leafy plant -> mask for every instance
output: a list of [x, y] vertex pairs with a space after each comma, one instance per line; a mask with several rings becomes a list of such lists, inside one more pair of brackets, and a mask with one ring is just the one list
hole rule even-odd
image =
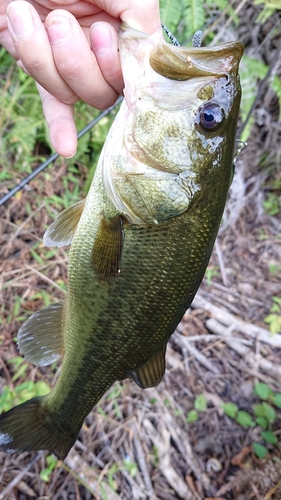
[[205, 395], [203, 394], [199, 394], [195, 399], [194, 403], [194, 407], [197, 411], [202, 412], [206, 410], [207, 408], [207, 400]]
[[125, 471], [129, 472], [132, 478], [136, 476], [137, 470], [137, 465], [129, 460], [125, 458], [123, 461], [122, 465], [116, 464], [118, 463], [113, 463], [111, 467], [108, 470], [106, 474], [108, 481], [109, 486], [111, 487], [113, 491], [116, 491], [117, 487], [117, 483], [115, 477], [118, 472]]
[[0, 96], [0, 144], [2, 173], [2, 177], [7, 178], [11, 159], [12, 158], [15, 169], [20, 169], [24, 168], [27, 172], [31, 172], [31, 164], [38, 156], [32, 157], [36, 141], [40, 140], [49, 146], [47, 130], [43, 116], [41, 102], [35, 84], [34, 80], [17, 68], [13, 60], [2, 47], [0, 51], [0, 75], [5, 75], [5, 68], [9, 67], [8, 73], [2, 81], [2, 90]]
[[196, 397], [194, 401], [194, 409], [190, 410], [187, 415], [186, 422], [190, 423], [198, 421], [199, 413], [199, 412], [203, 412], [206, 411], [207, 407], [207, 400], [205, 394], [201, 394], [197, 396]]
[[50, 481], [50, 477], [56, 466], [58, 462], [58, 459], [53, 455], [48, 455], [46, 458], [47, 467], [41, 470], [40, 473], [40, 477], [44, 482], [48, 482]]
[[11, 409], [12, 407], [22, 403], [34, 397], [46, 395], [50, 390], [50, 388], [46, 382], [42, 381], [32, 382], [34, 381], [27, 381], [12, 388], [8, 386], [4, 386], [2, 393], [0, 397], [0, 413], [5, 412]]
[[[252, 408], [253, 409], [252, 416], [249, 412], [239, 409], [238, 405], [232, 402], [227, 402], [222, 404], [222, 408], [225, 414], [236, 421], [241, 426], [247, 428], [260, 428], [260, 441], [252, 444], [253, 450], [257, 457], [262, 458], [265, 456], [268, 451], [268, 446], [272, 446], [278, 443], [277, 437], [273, 430], [273, 425], [276, 421], [278, 417], [276, 408], [281, 410], [281, 393], [273, 392], [267, 384], [257, 382], [254, 387], [254, 393], [262, 402], [254, 404]], [[189, 424], [198, 422], [199, 417], [199, 413], [207, 410], [207, 401], [204, 394], [200, 394], [195, 399], [194, 404], [194, 408], [189, 411], [186, 420]]]
[[207, 285], [210, 286], [212, 282], [212, 278], [216, 276], [218, 276], [219, 272], [218, 273], [219, 267], [217, 266], [208, 266], [206, 270], [205, 274], [207, 281]]
[[275, 10], [281, 10], [280, 0], [256, 0], [253, 2], [257, 5], [263, 5], [263, 9], [260, 13], [258, 17], [256, 22], [263, 23], [270, 17], [274, 14]]
[[279, 272], [281, 272], [281, 266], [279, 265], [273, 264], [269, 264], [268, 267], [270, 273], [275, 276], [278, 275]]
[[266, 447], [260, 443], [254, 442], [252, 445], [254, 453], [255, 453], [258, 458], [264, 458], [266, 455], [268, 451]]
[[274, 296], [273, 295], [272, 300], [274, 303], [270, 310], [270, 314], [264, 318], [264, 322], [268, 324], [269, 324], [269, 329], [272, 334], [281, 333], [281, 298], [279, 297]]
[[[43, 115], [41, 101], [34, 80], [19, 69], [11, 56], [6, 52], [4, 48], [0, 48], [0, 82], [1, 86], [0, 101], [0, 182], [9, 180], [13, 178], [11, 167], [21, 173], [27, 174], [31, 172], [37, 164], [46, 158], [37, 151], [43, 151], [45, 155], [51, 152], [48, 129]], [[91, 180], [103, 144], [109, 128], [114, 118], [115, 112], [111, 116], [103, 118], [97, 126], [79, 140], [77, 153], [74, 158], [67, 160], [69, 169], [79, 162], [89, 167]], [[97, 116], [99, 112], [81, 101], [75, 105], [75, 121], [79, 131]], [[76, 176], [77, 189], [73, 194], [65, 188], [63, 201], [58, 197], [48, 197], [46, 201], [48, 207], [52, 204], [56, 206], [61, 205], [65, 208], [78, 199], [78, 185]], [[65, 184], [69, 182], [70, 177], [64, 179]]]
[[280, 198], [275, 192], [272, 192], [268, 194], [267, 198], [263, 203], [265, 210], [268, 214], [273, 216], [278, 214], [280, 211], [281, 207], [281, 203]]
[[278, 441], [277, 437], [272, 430], [272, 426], [277, 419], [277, 413], [273, 405], [281, 409], [281, 393], [274, 393], [267, 384], [258, 382], [254, 385], [254, 394], [262, 400], [262, 402], [253, 405], [253, 416], [244, 411], [240, 411], [237, 405], [231, 402], [222, 405], [225, 414], [236, 420], [237, 423], [245, 427], [255, 427], [259, 426], [262, 430], [260, 432], [260, 439], [264, 441], [265, 445], [259, 442], [252, 444], [255, 453], [259, 458], [263, 458], [266, 454], [268, 452], [267, 445], [276, 445]]
[[[232, 7], [227, 0], [160, 0], [160, 9], [161, 21], [176, 37], [181, 45], [186, 45], [186, 41], [190, 41], [197, 30], [204, 30], [207, 24], [210, 24], [209, 19], [214, 20], [220, 16], [222, 12], [228, 17], [232, 18], [237, 25], [238, 23], [238, 19]], [[206, 45], [210, 42], [213, 37], [213, 33], [212, 32], [207, 36]]]
[[244, 427], [251, 427], [255, 426], [255, 422], [253, 421], [252, 417], [248, 412], [241, 410], [239, 410], [239, 407], [235, 404], [231, 402], [229, 402], [222, 405], [223, 411], [224, 409], [225, 414], [234, 419], [235, 419], [238, 424]]

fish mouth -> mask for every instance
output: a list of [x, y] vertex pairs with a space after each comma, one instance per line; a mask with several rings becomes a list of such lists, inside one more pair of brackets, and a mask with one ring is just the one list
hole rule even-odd
[[[150, 65], [154, 71], [163, 76], [170, 79], [184, 81], [194, 77], [211, 76], [215, 76], [219, 77], [227, 74], [238, 75], [239, 64], [245, 48], [241, 42], [230, 42], [216, 46], [204, 47], [181, 47], [172, 45], [164, 41], [159, 39], [153, 45], [149, 57]], [[134, 38], [143, 38], [149, 36], [141, 32], [133, 29], [123, 22], [120, 27], [120, 31], [128, 32], [128, 35]]]

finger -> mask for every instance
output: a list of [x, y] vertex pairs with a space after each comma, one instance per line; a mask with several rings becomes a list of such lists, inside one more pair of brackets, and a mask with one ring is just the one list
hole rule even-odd
[[92, 48], [104, 78], [119, 94], [122, 94], [124, 86], [118, 49], [118, 38], [117, 31], [112, 26], [107, 23], [101, 22], [93, 24], [90, 33], [90, 37]]
[[76, 153], [77, 143], [77, 136], [76, 129], [73, 117], [73, 105], [65, 104], [59, 101], [53, 96], [46, 91], [43, 87], [37, 84], [37, 86], [42, 102], [44, 114], [49, 128], [50, 138], [52, 144], [57, 153], [66, 158], [70, 158]]
[[159, 0], [142, 0], [142, 3], [138, 0], [132, 0], [134, 1], [127, 0], [128, 8], [123, 10], [121, 17], [122, 21], [126, 22], [130, 26], [134, 28], [142, 31], [150, 35], [157, 31], [162, 31], [160, 18], [159, 5]]
[[91, 50], [89, 42], [84, 33], [80, 25], [71, 13], [63, 10], [56, 10], [48, 15], [46, 19], [46, 28], [50, 42], [52, 46], [53, 55], [57, 69], [64, 80], [82, 100], [99, 109], [103, 109], [113, 104], [117, 97], [117, 93], [104, 78], [98, 64], [95, 56]]
[[9, 30], [18, 58], [31, 76], [48, 91], [56, 96], [60, 100], [67, 103], [72, 103], [77, 102], [78, 98], [73, 91], [61, 77], [58, 72], [54, 62], [52, 52], [46, 32], [41, 20], [35, 9], [26, 1], [18, 0], [10, 3], [7, 9], [7, 21]]
[[148, 34], [152, 34], [161, 29], [161, 25], [159, 9], [159, 0], [124, 0], [121, 2], [109, 0], [97, 0], [94, 2], [115, 18], [119, 18], [133, 28], [140, 30]]
[[0, 36], [1, 46], [3, 46], [12, 57], [17, 60], [18, 59], [17, 52], [12, 41], [11, 37], [7, 28], [7, 26], [3, 26], [2, 19], [0, 21]]

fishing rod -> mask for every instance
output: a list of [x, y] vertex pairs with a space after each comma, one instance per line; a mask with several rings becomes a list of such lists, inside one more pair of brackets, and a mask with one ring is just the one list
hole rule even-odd
[[[55, 161], [60, 155], [57, 153], [53, 153], [47, 160], [42, 163], [37, 167], [35, 169], [32, 173], [27, 176], [13, 188], [5, 195], [0, 199], [0, 206], [4, 205], [9, 199], [22, 189], [33, 179], [40, 173], [49, 165]], [[99, 115], [86, 126], [77, 134], [77, 138], [79, 139], [83, 136], [90, 130], [104, 117], [111, 113], [111, 111], [121, 103], [124, 97], [119, 96], [116, 102], [110, 107], [101, 112]]]

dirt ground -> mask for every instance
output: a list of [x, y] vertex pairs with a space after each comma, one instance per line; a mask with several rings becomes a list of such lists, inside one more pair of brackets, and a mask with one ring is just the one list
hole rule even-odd
[[[264, 382], [276, 393], [281, 393], [281, 335], [270, 336], [264, 320], [273, 306], [272, 297], [281, 297], [281, 212], [270, 216], [262, 206], [272, 189], [272, 182], [279, 182], [279, 190], [274, 191], [281, 197], [281, 125], [278, 101], [267, 80], [260, 80], [258, 97], [252, 112], [254, 122], [250, 137], [236, 161], [236, 171], [219, 235], [210, 263], [209, 269], [191, 308], [185, 315], [168, 345], [166, 376], [156, 389], [140, 390], [132, 380], [116, 383], [87, 418], [77, 441], [64, 463], [57, 461], [46, 482], [38, 474], [47, 467], [47, 452], [6, 455], [0, 452], [0, 499], [22, 500], [30, 498], [60, 500], [66, 499], [153, 500], [193, 499], [198, 500], [280, 500], [281, 496], [281, 409], [277, 410], [271, 428], [278, 439], [276, 444], [267, 444], [268, 452], [264, 458], [258, 458], [251, 447], [254, 442], [264, 443], [259, 425], [243, 427], [221, 409], [223, 403], [232, 402], [253, 416], [253, 405], [261, 402], [253, 390], [256, 381]], [[42, 247], [42, 235], [51, 220], [44, 202], [45, 195], [63, 195], [63, 177], [68, 165], [62, 163], [52, 168], [52, 175], [43, 172], [0, 210], [0, 285], [1, 331], [0, 390], [7, 386], [12, 388], [24, 380], [44, 380], [53, 385], [57, 376], [52, 369], [28, 366], [22, 377], [15, 381], [9, 360], [17, 355], [14, 339], [27, 311], [35, 311], [44, 306], [44, 291], [50, 293], [55, 300], [62, 299], [67, 278], [67, 249], [50, 252]], [[273, 33], [274, 27], [280, 18], [276, 13], [262, 26], [249, 25], [260, 9], [247, 1], [240, 12], [239, 38], [245, 45], [247, 53], [257, 53], [275, 74], [281, 76], [281, 60], [279, 48], [281, 42], [281, 23]], [[208, 406], [198, 413], [196, 421], [188, 422], [187, 416], [194, 407], [195, 397], [202, 395]], [[86, 170], [78, 164], [81, 188], [85, 180]], [[10, 183], [0, 186], [0, 197], [11, 187]]]

